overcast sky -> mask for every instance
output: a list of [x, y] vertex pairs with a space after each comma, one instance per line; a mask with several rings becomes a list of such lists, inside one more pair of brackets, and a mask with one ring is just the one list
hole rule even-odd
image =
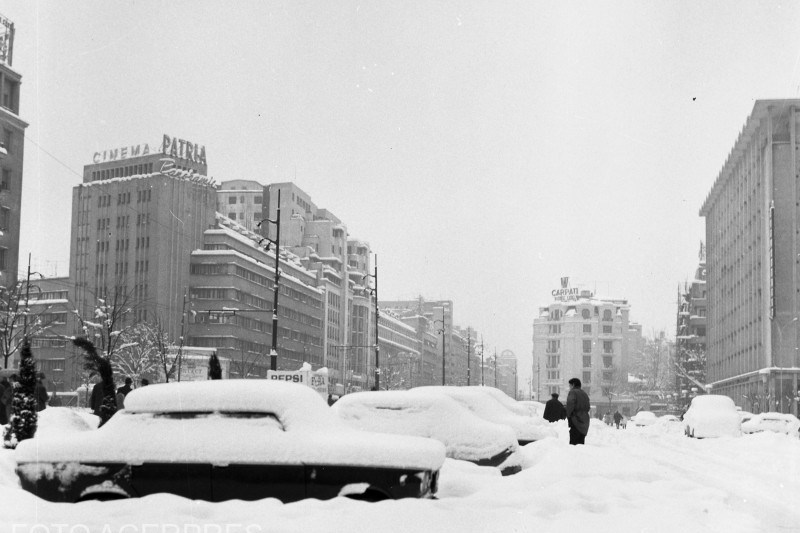
[[245, 178], [267, 183], [291, 180], [346, 223], [351, 237], [367, 241], [378, 255], [381, 298], [453, 299], [456, 323], [480, 331], [489, 350], [513, 350], [526, 368], [531, 362], [533, 320], [563, 276], [604, 296], [629, 299], [632, 317], [648, 334], [662, 329], [674, 336], [677, 286], [694, 275], [705, 224], [697, 213], [757, 98], [800, 98], [800, 2], [425, 2], [192, 2], [186, 1], [68, 2], [4, 1], [0, 12], [17, 24], [13, 67], [22, 74], [21, 117], [30, 123], [26, 133], [20, 269], [31, 252], [35, 268], [68, 275], [71, 193], [96, 150], [159, 142], [163, 133], [206, 145], [210, 175], [218, 181]]

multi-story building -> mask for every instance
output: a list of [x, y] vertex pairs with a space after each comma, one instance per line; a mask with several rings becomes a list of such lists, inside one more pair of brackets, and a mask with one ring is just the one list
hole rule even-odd
[[14, 36], [15, 30], [13, 23], [0, 14], [0, 286], [13, 287], [16, 282], [19, 254], [21, 194], [23, 178], [23, 160], [24, 134], [28, 124], [20, 118], [20, 89], [22, 76], [12, 68]]
[[800, 352], [798, 348], [800, 309], [800, 245], [797, 229], [800, 225], [800, 185], [798, 181], [798, 144], [800, 140], [800, 99], [757, 101], [700, 210], [706, 224], [706, 250], [708, 313], [707, 320], [707, 379], [713, 392], [730, 396], [738, 405], [752, 409], [798, 413], [797, 393], [800, 370]]
[[189, 256], [193, 250], [202, 249], [205, 229], [215, 225], [216, 188], [212, 181], [204, 176], [206, 169], [205, 148], [165, 135], [157, 152], [147, 143], [95, 152], [93, 164], [84, 167], [84, 182], [73, 189], [70, 278], [73, 282], [76, 309], [84, 317], [92, 317], [99, 298], [111, 305], [127, 305], [135, 310], [125, 319], [137, 322], [160, 322], [171, 338], [179, 338], [183, 324], [182, 309], [189, 286]]
[[510, 350], [503, 350], [498, 357], [497, 362], [497, 388], [501, 390], [511, 397], [516, 399], [517, 395], [518, 382], [517, 369], [517, 356]]
[[568, 380], [574, 377], [581, 379], [583, 389], [589, 394], [591, 402], [612, 405], [616, 396], [625, 388], [631, 349], [638, 342], [635, 337], [637, 330], [630, 328], [629, 314], [630, 309], [626, 299], [598, 299], [590, 291], [568, 286], [568, 278], [562, 278], [562, 288], [551, 291], [555, 300], [550, 305], [539, 308], [539, 316], [533, 320], [533, 354], [536, 398], [544, 398], [555, 392], [564, 395], [568, 389]]
[[[193, 347], [216, 348], [219, 356], [230, 359], [230, 372], [232, 377], [265, 377], [271, 363], [268, 356], [272, 342], [272, 316], [274, 289], [274, 250], [267, 251], [258, 243], [262, 237], [217, 212], [215, 227], [204, 231], [202, 248], [191, 253], [188, 323], [188, 345]], [[317, 369], [325, 365], [323, 354], [325, 292], [317, 286], [316, 273], [306, 270], [298, 257], [281, 249], [278, 312], [278, 370], [298, 370], [305, 361]]]
[[251, 231], [258, 231], [258, 225], [265, 217], [263, 210], [264, 187], [260, 183], [250, 180], [233, 180], [222, 182], [217, 192], [217, 212], [221, 213]]

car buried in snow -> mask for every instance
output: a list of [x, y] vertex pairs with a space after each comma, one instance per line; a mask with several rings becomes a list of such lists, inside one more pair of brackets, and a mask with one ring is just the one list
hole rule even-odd
[[514, 430], [508, 426], [488, 421], [478, 417], [453, 399], [439, 392], [412, 389], [407, 391], [382, 391], [360, 392], [345, 395], [332, 406], [332, 410], [347, 424], [354, 428], [365, 431], [418, 436], [436, 439], [445, 445], [447, 457], [471, 462], [480, 466], [496, 467], [505, 475], [515, 474], [521, 470], [522, 459]]
[[685, 435], [694, 438], [723, 437], [736, 437], [741, 436], [741, 419], [731, 398], [723, 395], [706, 394], [694, 397], [683, 418]]
[[371, 501], [386, 499], [432, 497], [437, 489], [438, 473], [445, 459], [444, 445], [432, 439], [391, 435], [367, 434], [349, 428], [336, 418], [320, 395], [306, 386], [269, 380], [214, 380], [160, 384], [137, 389], [128, 394], [125, 407], [99, 429], [57, 438], [30, 439], [20, 443], [15, 451], [16, 471], [23, 489], [49, 501], [68, 502], [130, 498], [162, 493], [215, 502], [234, 499], [253, 500], [273, 497], [287, 503], [307, 498], [326, 499], [342, 496]]
[[746, 421], [743, 421], [741, 427], [743, 433], [748, 434], [767, 432], [782, 433], [794, 437], [798, 437], [800, 429], [800, 419], [791, 414], [785, 414], [777, 412], [765, 412], [754, 415]]
[[520, 406], [511, 407], [497, 395], [502, 395], [508, 398], [508, 402], [516, 402], [500, 391], [491, 387], [477, 386], [424, 386], [412, 389], [412, 391], [432, 391], [445, 394], [484, 420], [509, 426], [515, 431], [519, 445], [524, 446], [535, 441], [557, 437], [557, 432], [542, 418], [521, 414], [525, 412], [525, 408]]

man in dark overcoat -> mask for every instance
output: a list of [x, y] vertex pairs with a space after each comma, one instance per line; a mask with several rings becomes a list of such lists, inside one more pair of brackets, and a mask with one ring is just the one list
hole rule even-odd
[[572, 445], [584, 444], [585, 438], [589, 429], [590, 418], [589, 414], [590, 406], [590, 401], [588, 396], [581, 388], [581, 381], [577, 378], [573, 378], [568, 381], [570, 388], [568, 395], [566, 407], [567, 420], [569, 425], [570, 443]]
[[558, 400], [559, 394], [557, 393], [551, 393], [552, 398], [546, 402], [543, 417], [545, 419], [552, 423], [566, 418], [566, 410], [562, 403]]

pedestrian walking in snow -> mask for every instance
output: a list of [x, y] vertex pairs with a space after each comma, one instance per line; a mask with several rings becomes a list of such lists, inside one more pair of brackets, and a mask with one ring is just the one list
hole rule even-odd
[[616, 410], [613, 416], [614, 421], [616, 425], [616, 429], [619, 429], [621, 420], [623, 418], [621, 414], [618, 410]]
[[6, 409], [6, 402], [10, 400], [11, 397], [10, 392], [8, 396], [9, 400], [6, 399], [6, 391], [12, 391], [12, 386], [5, 375], [0, 381], [0, 425], [4, 425], [8, 423], [8, 415]]
[[118, 394], [122, 393], [123, 397], [128, 395], [127, 394], [132, 391], [132, 380], [130, 377], [126, 377], [124, 381], [125, 385], [118, 388], [117, 390], [117, 394]]
[[590, 405], [589, 397], [581, 388], [581, 381], [577, 378], [573, 378], [568, 381], [570, 388], [568, 395], [566, 407], [567, 419], [569, 427], [570, 441], [570, 445], [583, 445], [589, 428], [590, 419], [589, 415]]
[[545, 419], [552, 423], [566, 418], [566, 410], [563, 404], [558, 400], [559, 394], [557, 393], [551, 393], [552, 398], [546, 402], [543, 417]]
[[45, 409], [49, 400], [49, 397], [46, 386], [44, 382], [45, 378], [45, 374], [42, 372], [37, 373], [37, 379], [34, 393], [37, 403], [37, 411], [41, 411]]

